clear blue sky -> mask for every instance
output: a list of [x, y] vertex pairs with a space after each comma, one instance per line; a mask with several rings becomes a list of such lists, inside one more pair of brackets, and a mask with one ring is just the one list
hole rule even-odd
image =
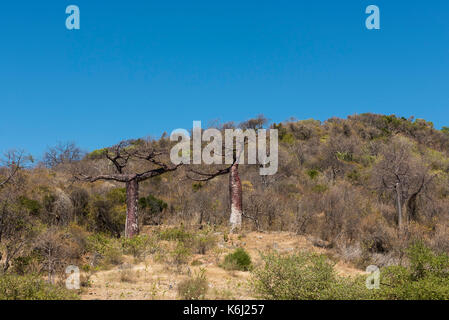
[[[2, 1], [0, 8], [0, 152], [13, 148], [22, 148], [39, 157], [47, 146], [63, 141], [74, 141], [87, 150], [111, 145], [123, 139], [149, 135], [158, 136], [164, 131], [170, 132], [177, 128], [191, 128], [193, 120], [245, 120], [260, 113], [277, 122], [291, 117], [325, 119], [334, 116], [345, 117], [350, 114], [368, 112], [413, 116], [433, 121], [438, 128], [449, 123], [449, 0], [382, 0], [360, 1], [349, 0], [267, 1], [234, 0], [220, 1], [140, 1], [60, 0], [30, 1]], [[365, 7], [371, 4], [379, 5], [381, 12], [381, 31], [370, 31], [365, 28]], [[81, 30], [70, 31], [65, 28], [65, 7], [71, 4], [79, 5], [81, 13]]]

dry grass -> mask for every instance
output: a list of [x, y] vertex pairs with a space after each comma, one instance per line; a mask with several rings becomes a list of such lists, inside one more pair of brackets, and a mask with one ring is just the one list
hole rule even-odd
[[[151, 299], [179, 299], [177, 290], [178, 284], [187, 279], [201, 268], [205, 269], [209, 284], [209, 288], [206, 299], [233, 299], [250, 300], [255, 298], [247, 284], [251, 272], [237, 271], [227, 271], [218, 266], [225, 256], [239, 246], [243, 248], [251, 255], [253, 263], [256, 267], [262, 263], [259, 253], [271, 250], [288, 253], [297, 250], [311, 250], [322, 253], [328, 253], [327, 249], [315, 247], [306, 237], [287, 232], [273, 232], [269, 233], [251, 232], [244, 236], [230, 235], [227, 243], [221, 239], [217, 247], [210, 250], [204, 255], [195, 254], [190, 257], [188, 262], [179, 270], [167, 260], [161, 259], [154, 255], [137, 264], [133, 264], [133, 257], [124, 257], [125, 264], [106, 271], [100, 271], [91, 276], [90, 281], [91, 285], [82, 296], [83, 299], [128, 299], [132, 300]], [[364, 273], [349, 264], [339, 261], [335, 267], [339, 274], [349, 276]], [[163, 246], [170, 247], [169, 243], [162, 243]]]

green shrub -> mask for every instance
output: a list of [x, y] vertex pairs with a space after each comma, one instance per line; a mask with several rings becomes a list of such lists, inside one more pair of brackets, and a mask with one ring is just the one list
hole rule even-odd
[[172, 258], [172, 262], [178, 267], [183, 264], [186, 264], [191, 254], [190, 248], [186, 246], [183, 242], [179, 241], [177, 241], [176, 246], [173, 251], [170, 252], [171, 258]]
[[61, 287], [55, 286], [48, 283], [36, 276], [29, 275], [25, 276], [9, 275], [2, 275], [0, 278], [0, 300], [74, 300], [79, 299], [78, 295], [74, 292]]
[[153, 238], [147, 235], [139, 235], [132, 238], [122, 238], [122, 244], [124, 251], [124, 253], [133, 255], [133, 258], [140, 259], [149, 253], [155, 253], [157, 249], [157, 241]]
[[126, 204], [126, 188], [116, 188], [112, 189], [107, 193], [106, 198], [109, 201], [115, 204]]
[[328, 186], [327, 185], [317, 184], [312, 187], [312, 191], [318, 193], [323, 193], [328, 190]]
[[150, 196], [140, 198], [139, 201], [139, 206], [143, 209], [147, 209], [150, 213], [154, 214], [162, 212], [162, 211], [168, 207], [168, 204], [162, 200], [157, 198], [152, 195], [148, 195]]
[[15, 274], [18, 275], [25, 275], [30, 273], [34, 273], [37, 268], [36, 266], [39, 265], [39, 261], [41, 257], [35, 252], [31, 252], [30, 254], [22, 256], [19, 256], [13, 260], [12, 267], [11, 271]]
[[156, 224], [157, 225], [161, 223], [162, 213], [168, 208], [168, 204], [162, 200], [157, 198], [152, 195], [148, 195], [147, 197], [143, 197], [139, 199], [138, 203], [141, 210], [141, 217], [143, 224], [148, 225], [152, 225]]
[[192, 186], [193, 191], [196, 192], [200, 190], [203, 186], [204, 185], [200, 182], [195, 182], [197, 183], [193, 183]]
[[183, 241], [183, 242], [193, 238], [192, 234], [185, 230], [183, 226], [179, 226], [181, 227], [176, 227], [163, 230], [159, 233], [160, 240], [177, 241]]
[[222, 263], [221, 267], [227, 270], [237, 270], [246, 271], [250, 270], [252, 265], [250, 256], [244, 249], [240, 248], [239, 248], [234, 251], [234, 252], [229, 254], [225, 256], [224, 262]]
[[205, 269], [201, 268], [192, 278], [182, 281], [178, 286], [178, 294], [182, 299], [187, 300], [195, 300], [204, 299], [208, 290], [209, 284], [208, 286], [208, 281], [205, 275]]
[[87, 158], [90, 159], [99, 159], [103, 157], [107, 152], [107, 148], [102, 148], [104, 149], [99, 149], [95, 150], [88, 154], [87, 153]]
[[201, 233], [195, 235], [192, 240], [192, 245], [195, 251], [200, 254], [206, 254], [206, 252], [216, 246], [217, 240], [216, 236], [212, 234], [212, 230], [211, 229], [207, 229], [200, 232]]
[[416, 281], [422, 279], [426, 277], [433, 276], [440, 278], [445, 278], [449, 277], [449, 257], [446, 253], [436, 254], [421, 241], [417, 241], [410, 246], [406, 251], [407, 256], [410, 261], [410, 266], [411, 278]]
[[312, 170], [308, 170], [307, 173], [307, 174], [310, 178], [311, 179], [313, 180], [314, 179], [319, 175], [319, 171], [318, 171], [314, 169], [310, 169]]
[[349, 279], [343, 278], [336, 275], [331, 261], [326, 256], [313, 253], [301, 252], [287, 256], [283, 256], [277, 253], [271, 253], [261, 256], [264, 262], [264, 266], [254, 270], [252, 279], [250, 281], [257, 295], [264, 299], [287, 300], [314, 300], [347, 299], [366, 299], [371, 296], [371, 292], [365, 287], [365, 283], [363, 278]]
[[89, 206], [89, 212], [87, 218], [88, 227], [91, 231], [103, 233], [107, 233], [118, 238], [121, 234], [125, 227], [126, 217], [126, 205], [121, 203], [116, 203], [105, 198], [97, 197], [92, 200]]
[[433, 252], [421, 242], [415, 242], [406, 250], [406, 254], [409, 261], [409, 267], [397, 266], [393, 266], [385, 268], [381, 271], [381, 278], [380, 290], [376, 291], [376, 298], [380, 299], [399, 300], [449, 300], [449, 257], [446, 253], [437, 254]]
[[196, 234], [192, 232], [185, 230], [183, 226], [161, 230], [158, 237], [162, 240], [182, 242], [184, 247], [188, 248], [193, 252], [201, 254], [205, 254], [207, 251], [215, 246], [217, 241], [216, 237], [212, 233], [212, 229], [207, 229], [203, 230]]
[[123, 262], [123, 253], [121, 244], [118, 239], [112, 238], [100, 233], [95, 233], [87, 238], [87, 247], [89, 251], [99, 255], [101, 259], [101, 265], [106, 266], [113, 265], [117, 265]]
[[24, 208], [31, 214], [38, 214], [42, 208], [42, 206], [38, 201], [30, 199], [24, 196], [20, 196], [22, 197], [19, 197], [19, 201], [20, 205]]
[[203, 264], [203, 262], [201, 260], [197, 259], [196, 259], [191, 262], [191, 266], [199, 266]]

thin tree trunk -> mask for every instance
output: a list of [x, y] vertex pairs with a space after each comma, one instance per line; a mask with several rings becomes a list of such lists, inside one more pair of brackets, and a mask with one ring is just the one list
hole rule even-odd
[[201, 226], [203, 222], [203, 218], [204, 214], [202, 208], [200, 211], [199, 223], [197, 223]]
[[138, 212], [137, 208], [138, 200], [138, 182], [135, 178], [126, 183], [127, 203], [127, 211], [125, 231], [125, 238], [131, 238], [139, 233], [138, 220]]
[[398, 182], [396, 185], [397, 201], [398, 219], [398, 224], [399, 232], [401, 233], [403, 229], [403, 224], [402, 205], [402, 200], [400, 184]]
[[230, 218], [231, 233], [237, 232], [241, 229], [242, 219], [242, 187], [241, 182], [238, 171], [238, 164], [234, 163], [230, 171], [230, 179], [229, 183], [230, 193], [231, 213]]

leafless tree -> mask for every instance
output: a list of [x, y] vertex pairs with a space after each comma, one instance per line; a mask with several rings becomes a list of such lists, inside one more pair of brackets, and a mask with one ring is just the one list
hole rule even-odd
[[64, 240], [59, 233], [57, 228], [53, 227], [37, 237], [35, 246], [34, 250], [40, 253], [42, 260], [42, 264], [41, 266], [43, 270], [47, 271], [48, 281], [53, 284], [54, 282], [54, 276], [56, 272], [61, 270], [67, 263], [69, 255], [69, 251], [66, 246]]
[[256, 117], [257, 118], [250, 119], [241, 123], [240, 123], [239, 127], [244, 130], [249, 129], [253, 129], [258, 130], [256, 129], [261, 129], [267, 124], [269, 120], [262, 114], [261, 114]]
[[59, 142], [56, 146], [52, 147], [48, 147], [46, 152], [44, 153], [43, 160], [44, 163], [47, 168], [53, 168], [61, 164], [72, 163], [81, 160], [85, 153], [73, 142], [67, 142], [65, 143]]
[[30, 227], [30, 217], [19, 207], [16, 204], [24, 185], [24, 181], [21, 178], [20, 170], [25, 167], [28, 162], [32, 159], [21, 151], [10, 151], [6, 153], [2, 162], [4, 166], [1, 170], [1, 174], [5, 177], [0, 184], [0, 259], [2, 262], [2, 267], [0, 271], [6, 272], [9, 268], [12, 261], [27, 247], [33, 235], [33, 231]]
[[[413, 155], [413, 144], [407, 139], [400, 136], [395, 136], [389, 144], [385, 145], [381, 153], [381, 159], [373, 168], [373, 178], [378, 188], [382, 191], [393, 191], [396, 199], [398, 227], [401, 233], [403, 230], [405, 221], [417, 218], [417, 197], [426, 190], [426, 187], [431, 183], [435, 176], [430, 174], [428, 168]], [[406, 212], [403, 211], [405, 206]]]
[[112, 172], [105, 173], [89, 174], [78, 172], [75, 175], [75, 179], [90, 182], [102, 180], [121, 182], [126, 184], [127, 212], [125, 231], [125, 237], [132, 237], [139, 233], [138, 221], [138, 195], [139, 183], [146, 180], [175, 170], [183, 164], [173, 165], [165, 158], [169, 154], [167, 149], [158, 150], [156, 144], [152, 141], [136, 140], [138, 141], [124, 141], [110, 148], [105, 149], [100, 153], [100, 157], [108, 161], [112, 166]]
[[28, 161], [32, 160], [31, 156], [26, 156], [23, 151], [11, 150], [4, 155], [4, 157], [1, 161], [3, 168], [0, 168], [0, 188], [10, 182], [17, 173]]

